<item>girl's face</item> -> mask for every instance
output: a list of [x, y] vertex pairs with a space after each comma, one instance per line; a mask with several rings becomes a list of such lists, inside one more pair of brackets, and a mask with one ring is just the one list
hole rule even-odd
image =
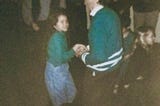
[[153, 45], [155, 37], [154, 39], [154, 35], [152, 31], [148, 31], [146, 34], [148, 35], [144, 37], [144, 42], [148, 45]]
[[54, 24], [54, 27], [56, 30], [65, 32], [68, 31], [69, 25], [68, 21], [67, 16], [63, 15], [59, 15], [61, 16], [58, 16], [58, 22], [57, 22], [55, 26]]

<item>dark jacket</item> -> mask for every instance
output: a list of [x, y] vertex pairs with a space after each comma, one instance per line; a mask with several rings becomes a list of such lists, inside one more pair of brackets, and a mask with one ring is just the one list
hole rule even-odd
[[160, 5], [159, 4], [159, 0], [132, 0], [133, 7], [134, 11], [139, 12], [151, 12], [159, 9]]

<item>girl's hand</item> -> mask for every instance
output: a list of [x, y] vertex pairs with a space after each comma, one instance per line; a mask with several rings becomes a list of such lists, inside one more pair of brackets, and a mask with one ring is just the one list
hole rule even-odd
[[83, 54], [83, 53], [87, 51], [87, 47], [86, 49], [85, 45], [81, 44], [75, 44], [73, 47], [74, 52], [75, 50], [76, 56], [77, 57], [78, 57]]

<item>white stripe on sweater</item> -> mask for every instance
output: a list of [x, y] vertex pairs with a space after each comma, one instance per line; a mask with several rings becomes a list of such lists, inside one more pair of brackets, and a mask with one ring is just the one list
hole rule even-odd
[[86, 63], [85, 59], [86, 57], [89, 53], [90, 52], [86, 52], [82, 54], [81, 58], [84, 63], [85, 65]]
[[[123, 52], [121, 51], [124, 49], [120, 49], [118, 52], [114, 53], [114, 57], [118, 55], [120, 55], [118, 58], [110, 60], [106, 62], [100, 63], [101, 64], [91, 65], [94, 67], [100, 67], [111, 64], [115, 63], [120, 56], [122, 56], [119, 54]], [[113, 54], [112, 56], [109, 56], [111, 57], [107, 59], [109, 59], [113, 58]]]
[[[92, 65], [94, 66], [88, 65], [86, 66], [88, 67], [98, 71], [105, 71], [114, 66], [122, 59], [122, 56], [120, 56], [120, 57], [114, 60], [112, 60], [114, 61], [110, 63], [110, 66], [108, 66], [104, 68], [105, 67], [101, 68], [98, 66]], [[106, 61], [105, 63], [107, 63]], [[107, 65], [109, 65], [108, 63]], [[102, 62], [102, 64], [103, 64], [103, 63]]]
[[122, 47], [120, 50], [109, 57], [107, 58], [109, 59], [113, 58], [121, 53], [122, 53], [123, 49]]

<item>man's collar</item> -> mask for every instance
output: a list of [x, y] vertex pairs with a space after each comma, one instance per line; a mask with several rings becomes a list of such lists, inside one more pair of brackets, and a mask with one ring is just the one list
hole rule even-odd
[[95, 15], [98, 11], [104, 7], [105, 6], [98, 4], [100, 5], [98, 5], [94, 8], [93, 9], [90, 13], [91, 16], [95, 16]]

